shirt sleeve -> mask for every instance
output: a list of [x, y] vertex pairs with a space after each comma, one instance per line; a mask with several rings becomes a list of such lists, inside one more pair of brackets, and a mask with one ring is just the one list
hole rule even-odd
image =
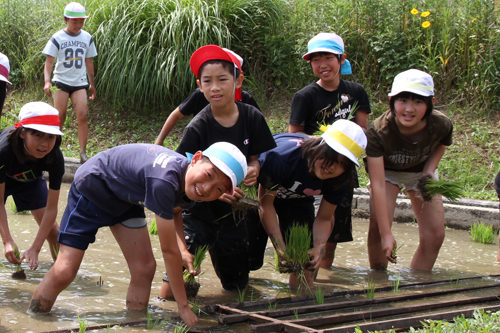
[[291, 110], [289, 123], [293, 125], [305, 125], [307, 121], [307, 115], [311, 107], [309, 102], [305, 96], [299, 91], [293, 96], [291, 104]]
[[57, 57], [57, 55], [59, 48], [59, 44], [54, 37], [55, 36], [52, 36], [46, 45], [42, 52], [43, 55]]
[[329, 187], [329, 189], [324, 193], [323, 194], [323, 198], [329, 203], [337, 206], [341, 204], [345, 195], [348, 191], [349, 183], [347, 180], [343, 186], [337, 189], [332, 188], [334, 187]]
[[209, 104], [204, 95], [198, 87], [197, 89], [190, 94], [179, 106], [179, 110], [184, 116], [191, 115], [195, 115], [199, 113], [205, 107]]
[[259, 160], [261, 168], [258, 178], [258, 183], [268, 190], [275, 190], [275, 186], [283, 182], [283, 178], [286, 174], [286, 170], [282, 160], [279, 154], [274, 151], [269, 151], [259, 156]]
[[92, 37], [90, 37], [90, 41], [89, 46], [86, 53], [86, 58], [91, 58], [97, 56], [97, 52], [96, 47], [94, 41]]
[[367, 142], [366, 155], [370, 157], [378, 157], [383, 156], [384, 150], [383, 152], [383, 147], [380, 142], [379, 139], [380, 139], [376, 129], [374, 125], [374, 123], [370, 124], [366, 133], [367, 138]]
[[206, 130], [208, 125], [203, 116], [202, 118], [202, 114], [197, 114], [191, 121], [185, 129], [181, 140], [176, 151], [178, 153], [184, 156], [187, 153], [195, 154], [199, 150], [203, 150], [207, 147], [202, 146], [202, 140], [206, 135]]
[[249, 150], [249, 156], [259, 155], [260, 154], [276, 147], [276, 144], [271, 132], [265, 119], [261, 112], [255, 111], [251, 124], [255, 124], [254, 129], [251, 140], [253, 143]]
[[144, 206], [156, 214], [165, 219], [169, 220], [173, 219], [174, 215], [174, 208], [176, 196], [175, 187], [168, 181], [161, 180], [156, 178], [148, 177], [146, 180], [146, 191], [145, 195]]

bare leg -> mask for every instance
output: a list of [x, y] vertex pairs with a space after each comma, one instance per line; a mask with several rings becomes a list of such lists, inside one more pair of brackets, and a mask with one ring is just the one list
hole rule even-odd
[[317, 271], [312, 272], [308, 270], [304, 270], [304, 276], [303, 278], [299, 278], [295, 273], [290, 274], [289, 279], [289, 285], [290, 287], [295, 289], [299, 287], [299, 285], [306, 286], [310, 288], [314, 288], [314, 279], [317, 273]]
[[65, 125], [66, 116], [66, 112], [69, 98], [69, 94], [68, 93], [61, 90], [58, 90], [53, 93], [54, 107], [59, 111], [60, 127], [61, 131], [63, 131], [64, 123]]
[[[370, 200], [370, 218], [367, 243], [368, 247], [368, 253], [371, 269], [383, 270], [387, 269], [388, 262], [382, 250], [381, 239], [379, 231], [378, 223], [376, 218], [372, 200]], [[398, 186], [386, 181], [386, 198], [388, 215], [393, 218], [396, 205], [396, 200], [400, 190]]]
[[329, 241], [326, 245], [325, 250], [325, 254], [321, 261], [320, 266], [322, 268], [330, 268], [332, 265], [334, 260], [336, 247], [337, 247], [337, 243], [329, 243]]
[[[59, 244], [57, 241], [58, 231], [59, 227], [56, 221], [55, 220], [50, 231], [47, 238], [52, 258], [55, 261], [57, 257], [56, 253], [59, 251]], [[36, 210], [32, 210], [31, 212], [35, 219], [38, 225], [40, 226], [43, 216], [45, 212], [45, 208], [41, 208]]]
[[163, 281], [162, 285], [160, 290], [159, 297], [164, 298], [162, 299], [173, 300], [174, 298], [173, 293], [169, 282]]
[[151, 286], [154, 276], [156, 268], [156, 262], [152, 251], [150, 238], [146, 227], [138, 229], [130, 229], [120, 224], [116, 224], [110, 228], [123, 253], [130, 271], [131, 277], [126, 300], [126, 307], [132, 310], [143, 310], [148, 306], [151, 290]]
[[81, 163], [84, 163], [87, 159], [86, 152], [86, 148], [88, 137], [88, 127], [87, 104], [87, 93], [85, 89], [80, 90], [76, 91], [71, 95], [71, 99], [74, 107], [78, 123], [78, 134], [80, 149]]
[[55, 263], [39, 284], [32, 298], [29, 308], [32, 311], [36, 313], [43, 312], [49, 312], [54, 304], [60, 292], [67, 288], [74, 279], [77, 273], [84, 255], [85, 251], [81, 250], [61, 244], [58, 256]]
[[431, 270], [437, 258], [440, 249], [444, 240], [445, 235], [444, 214], [444, 209], [441, 196], [434, 196], [431, 202], [425, 202], [420, 198], [415, 196], [415, 191], [409, 191], [409, 195], [411, 200], [413, 209], [419, 226], [419, 244], [409, 267], [416, 270]]

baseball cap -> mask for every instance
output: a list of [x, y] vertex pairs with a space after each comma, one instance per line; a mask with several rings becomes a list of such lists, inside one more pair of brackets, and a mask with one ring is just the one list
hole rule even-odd
[[2, 53], [0, 53], [0, 81], [3, 81], [10, 84], [12, 83], [8, 81], [10, 69], [10, 66], [8, 57]]
[[67, 18], [84, 19], [88, 18], [90, 16], [87, 16], [85, 12], [85, 8], [80, 4], [76, 2], [71, 2], [65, 6], [64, 12], [64, 16]]
[[205, 45], [205, 46], [198, 48], [192, 55], [190, 59], [190, 66], [192, 71], [196, 76], [199, 80], [199, 70], [202, 65], [206, 62], [212, 60], [222, 60], [227, 61], [231, 63], [237, 68], [241, 70], [242, 62], [240, 61], [241, 57], [236, 55], [234, 52], [223, 48], [217, 45]]
[[366, 149], [367, 143], [367, 138], [362, 128], [358, 125], [351, 121], [343, 119], [339, 119], [329, 126], [321, 136], [326, 143], [333, 149], [340, 154], [344, 155], [352, 161], [359, 167], [358, 159]]
[[394, 96], [402, 92], [409, 92], [426, 97], [430, 96], [434, 96], [434, 85], [433, 80], [431, 75], [425, 72], [415, 69], [411, 69], [406, 71], [399, 73], [394, 79], [392, 86], [391, 91], [387, 96]]
[[15, 128], [23, 127], [32, 129], [49, 134], [59, 135], [63, 135], [59, 128], [60, 123], [58, 110], [44, 102], [31, 102], [24, 105], [21, 109], [19, 115], [19, 122], [15, 124]]
[[[339, 55], [344, 54], [344, 43], [341, 37], [334, 33], [319, 33], [311, 39], [308, 43], [308, 52], [302, 56], [304, 60], [309, 61], [312, 53], [324, 52], [331, 53]], [[349, 61], [346, 58], [343, 65], [341, 65], [341, 74], [352, 74], [352, 69]]]
[[231, 179], [232, 184], [232, 188], [229, 194], [234, 195], [234, 190], [241, 181], [246, 177], [247, 171], [247, 163], [246, 158], [240, 150], [233, 144], [226, 142], [218, 142], [213, 144], [205, 150], [203, 151], [203, 155], [209, 158], [212, 163]]

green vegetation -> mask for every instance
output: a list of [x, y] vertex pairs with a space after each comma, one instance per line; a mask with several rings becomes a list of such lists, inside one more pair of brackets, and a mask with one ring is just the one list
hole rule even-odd
[[494, 230], [492, 225], [490, 225], [486, 226], [483, 222], [479, 222], [472, 225], [470, 230], [473, 241], [476, 242], [486, 244], [492, 244], [494, 241], [498, 233], [498, 230]]
[[86, 321], [85, 317], [82, 319], [81, 319], [78, 314], [79, 329], [79, 333], [82, 333], [86, 331], [88, 324]]
[[[198, 270], [200, 267], [203, 261], [206, 257], [206, 253], [207, 253], [209, 249], [209, 245], [203, 245], [205, 246], [198, 247], [195, 253], [193, 262], [193, 266], [194, 270]], [[196, 282], [195, 277], [195, 276], [190, 273], [189, 270], [185, 270], [183, 274], [184, 280], [185, 282], [192, 283]]]
[[257, 186], [247, 186], [242, 182], [237, 186], [245, 193], [245, 197], [250, 199], [257, 200], [258, 200], [258, 190]]
[[147, 309], [147, 328], [150, 329], [160, 329], [164, 327], [165, 327], [168, 322], [168, 318], [161, 320], [161, 318], [153, 319], [151, 314], [150, 311], [149, 306]]
[[158, 235], [158, 230], [157, 226], [156, 219], [154, 218], [151, 223], [149, 227], [148, 228], [149, 233], [152, 235]]
[[243, 303], [245, 299], [246, 289], [245, 287], [243, 290], [240, 290], [238, 287], [238, 298], [237, 296], [236, 301], [239, 303]]
[[432, 201], [432, 198], [437, 195], [441, 195], [445, 197], [454, 202], [456, 202], [459, 198], [463, 197], [463, 185], [458, 182], [449, 182], [442, 180], [437, 180], [433, 179], [431, 175], [426, 175], [419, 179], [416, 185], [424, 201], [428, 202]]
[[9, 207], [13, 214], [24, 215], [28, 215], [30, 212], [26, 210], [24, 211], [19, 211], [18, 212], [17, 207], [12, 197], [10, 197], [8, 203]]
[[316, 290], [314, 297], [315, 295], [315, 303], [319, 305], [324, 304], [324, 300], [325, 294], [322, 290], [321, 287], [317, 287]]
[[377, 286], [376, 282], [372, 279], [374, 278], [369, 277], [367, 282], [366, 285], [365, 294], [367, 299], [373, 299], [375, 296], [375, 290]]
[[308, 252], [310, 248], [311, 244], [311, 239], [312, 235], [307, 225], [301, 225], [295, 222], [289, 230], [287, 237], [286, 248], [286, 255], [294, 264], [298, 264], [303, 266], [310, 261], [309, 253]]
[[190, 329], [189, 326], [183, 323], [174, 328], [174, 333], [185, 333], [189, 332]]
[[400, 273], [398, 272], [395, 280], [391, 280], [392, 285], [394, 294], [395, 293], [397, 293], [399, 289], [401, 278]]

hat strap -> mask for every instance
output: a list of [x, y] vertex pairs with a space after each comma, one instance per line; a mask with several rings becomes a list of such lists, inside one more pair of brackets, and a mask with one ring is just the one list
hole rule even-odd
[[83, 12], [77, 12], [66, 10], [64, 10], [64, 16], [69, 16], [77, 18], [85, 18], [85, 11]]
[[230, 154], [226, 151], [218, 147], [211, 146], [204, 151], [203, 150], [203, 155], [206, 155], [208, 157], [211, 155], [217, 158], [227, 165], [234, 173], [236, 176], [238, 184], [244, 179], [244, 173], [243, 168], [239, 162]]
[[16, 129], [17, 128], [21, 126], [33, 124], [41, 125], [54, 126], [60, 126], [60, 122], [59, 117], [58, 115], [44, 115], [42, 116], [37, 116], [24, 119], [14, 125]]
[[338, 130], [331, 131], [333, 132], [326, 134], [344, 146], [350, 151], [358, 158], [360, 157], [364, 150], [352, 139], [344, 133]]
[[400, 83], [399, 84], [400, 89], [410, 88], [426, 90], [432, 92], [434, 91], [433, 87], [409, 81], [405, 81]]
[[1, 65], [0, 66], [0, 75], [4, 76], [8, 81], [9, 75], [9, 71], [5, 66]]

